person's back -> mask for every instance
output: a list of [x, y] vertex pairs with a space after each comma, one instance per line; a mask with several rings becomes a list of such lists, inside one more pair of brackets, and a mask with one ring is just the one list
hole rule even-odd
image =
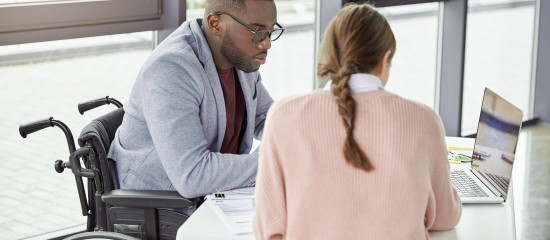
[[[326, 35], [339, 37], [323, 40], [322, 57], [319, 61], [319, 75], [329, 75], [332, 80], [332, 91], [320, 90], [308, 95], [288, 98], [275, 104], [268, 114], [263, 144], [261, 149], [256, 192], [256, 210], [254, 228], [257, 239], [428, 239], [427, 230], [447, 230], [457, 225], [461, 212], [460, 199], [450, 183], [444, 132], [441, 121], [435, 112], [424, 105], [403, 98], [382, 89], [388, 79], [389, 65], [395, 47], [384, 33], [378, 33], [379, 39], [362, 38], [366, 45], [380, 42], [378, 57], [370, 69], [355, 65], [360, 62], [368, 66], [370, 61], [352, 61], [361, 57], [346, 58], [346, 49], [362, 52], [360, 48], [353, 48], [353, 42], [336, 38], [344, 36], [361, 37], [348, 32], [354, 25], [342, 32], [339, 24], [363, 23], [351, 17], [366, 16], [363, 20], [371, 22], [373, 16], [380, 21], [376, 11], [368, 5], [353, 5], [343, 9], [327, 30]], [[331, 67], [331, 60], [338, 59], [337, 55], [345, 59]], [[331, 55], [332, 46], [342, 52]], [[352, 45], [338, 48], [340, 41]], [[374, 58], [370, 55], [364, 58]]]
[[[266, 184], [263, 175], [277, 175], [284, 184], [284, 195], [285, 209], [273, 209], [274, 212], [287, 213], [285, 236], [289, 239], [422, 239], [427, 237], [426, 229], [448, 229], [455, 225], [460, 215], [460, 202], [450, 189], [443, 131], [438, 118], [433, 111], [421, 105], [384, 91], [380, 90], [353, 94], [357, 104], [354, 137], [358, 144], [367, 154], [374, 169], [368, 172], [352, 166], [346, 162], [341, 150], [341, 145], [345, 140], [346, 134], [343, 128], [333, 128], [341, 124], [338, 108], [330, 91], [319, 91], [307, 96], [292, 98], [275, 104], [270, 111], [267, 130], [277, 129], [266, 133], [263, 145], [273, 144], [277, 151], [271, 154], [262, 152], [257, 187], [259, 194], [265, 191], [267, 196], [258, 196], [257, 207], [262, 208], [263, 201], [280, 201], [279, 196], [282, 186]], [[270, 217], [268, 225], [283, 224]], [[282, 139], [286, 141], [271, 142]]]

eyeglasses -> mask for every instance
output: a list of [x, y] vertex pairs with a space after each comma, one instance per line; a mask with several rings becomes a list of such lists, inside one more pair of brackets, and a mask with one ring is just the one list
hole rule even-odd
[[254, 34], [253, 38], [252, 39], [253, 42], [258, 43], [263, 42], [268, 36], [270, 39], [270, 41], [274, 41], [278, 39], [282, 34], [284, 32], [285, 28], [281, 28], [283, 27], [277, 23], [274, 25], [278, 27], [277, 29], [265, 30], [257, 30], [240, 19], [226, 12], [213, 12], [213, 14], [218, 16], [223, 15], [227, 15], [240, 24], [247, 28], [250, 32]]

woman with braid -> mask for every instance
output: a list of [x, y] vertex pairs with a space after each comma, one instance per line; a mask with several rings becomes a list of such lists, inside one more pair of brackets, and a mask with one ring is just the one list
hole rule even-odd
[[440, 118], [432, 109], [419, 103], [404, 99], [383, 89], [388, 80], [391, 63], [396, 47], [396, 42], [388, 22], [375, 8], [368, 4], [353, 5], [343, 7], [327, 28], [320, 49], [318, 61], [318, 77], [331, 79], [329, 90], [317, 90], [307, 95], [288, 98], [275, 103], [268, 112], [260, 154], [256, 190], [256, 211], [253, 222], [256, 239], [296, 239], [300, 240], [319, 239], [429, 239], [428, 231], [452, 229], [458, 222], [461, 214], [461, 202], [450, 181], [444, 130]]

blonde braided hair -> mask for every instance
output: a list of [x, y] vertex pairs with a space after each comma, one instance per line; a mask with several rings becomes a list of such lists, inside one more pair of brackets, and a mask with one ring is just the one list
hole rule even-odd
[[369, 171], [374, 169], [367, 156], [357, 143], [353, 135], [355, 126], [356, 104], [348, 83], [351, 74], [358, 73], [369, 73], [381, 62], [385, 53], [391, 50], [390, 60], [395, 52], [396, 42], [390, 27], [386, 20], [375, 8], [368, 4], [350, 4], [342, 8], [328, 26], [323, 40], [320, 49], [317, 67], [317, 75], [321, 78], [328, 78], [332, 80], [331, 91], [334, 97], [346, 131], [346, 137], [343, 148], [343, 153], [346, 161], [357, 168]]

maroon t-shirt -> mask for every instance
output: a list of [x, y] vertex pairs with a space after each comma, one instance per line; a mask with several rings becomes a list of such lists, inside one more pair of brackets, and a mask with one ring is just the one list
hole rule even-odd
[[238, 77], [234, 68], [228, 69], [217, 69], [224, 96], [226, 111], [226, 128], [225, 133], [220, 151], [222, 153], [228, 153], [237, 154], [244, 130], [245, 123], [246, 107], [242, 90]]

